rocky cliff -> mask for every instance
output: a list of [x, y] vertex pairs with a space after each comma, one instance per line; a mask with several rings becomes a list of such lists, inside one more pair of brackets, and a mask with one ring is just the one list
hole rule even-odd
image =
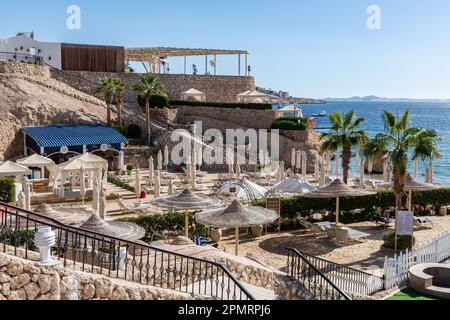
[[19, 130], [25, 126], [32, 126], [52, 124], [77, 123], [104, 123], [106, 118], [106, 107], [104, 103], [94, 97], [79, 91], [65, 84], [50, 77], [50, 73], [45, 67], [5, 62], [0, 62], [0, 109], [1, 113], [0, 122], [0, 160], [20, 156], [23, 151], [23, 138]]

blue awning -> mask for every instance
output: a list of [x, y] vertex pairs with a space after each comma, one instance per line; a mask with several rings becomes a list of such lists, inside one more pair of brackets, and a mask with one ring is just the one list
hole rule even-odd
[[31, 127], [26, 127], [21, 130], [36, 142], [41, 147], [46, 148], [67, 146], [100, 145], [104, 144], [111, 145], [115, 145], [128, 142], [127, 138], [117, 131], [109, 127], [102, 125], [51, 125], [53, 126]]

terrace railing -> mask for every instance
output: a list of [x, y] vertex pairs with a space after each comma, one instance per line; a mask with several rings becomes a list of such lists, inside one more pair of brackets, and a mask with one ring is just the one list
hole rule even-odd
[[347, 266], [342, 265], [301, 252], [295, 249], [288, 249], [291, 255], [300, 255], [301, 259], [310, 264], [328, 279], [338, 288], [349, 295], [366, 296], [370, 296], [384, 289], [384, 279], [379, 276], [361, 271]]
[[43, 61], [42, 57], [36, 55], [20, 53], [10, 52], [0, 52], [0, 61], [20, 62], [36, 64], [41, 64], [44, 62]]
[[308, 292], [310, 293], [313, 299], [320, 300], [351, 300], [350, 296], [348, 295], [339, 288], [321, 271], [312, 264], [302, 252], [292, 248], [288, 248], [287, 275], [298, 281], [301, 286]]
[[254, 298], [230, 272], [221, 264], [159, 249], [148, 245], [142, 242], [132, 242], [65, 225], [41, 215], [5, 204], [0, 203], [0, 251], [9, 254], [28, 259], [37, 251], [33, 242], [35, 233], [38, 227], [44, 226], [51, 227], [56, 235], [56, 243], [52, 248], [52, 258], [59, 261], [66, 267], [73, 266], [84, 272], [90, 272], [147, 285], [223, 300], [253, 300]]

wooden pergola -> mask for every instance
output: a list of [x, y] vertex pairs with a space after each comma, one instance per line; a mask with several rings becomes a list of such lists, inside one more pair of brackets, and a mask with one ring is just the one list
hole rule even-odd
[[[232, 50], [212, 49], [190, 48], [180, 48], [158, 47], [152, 48], [125, 48], [125, 61], [137, 61], [142, 63], [146, 69], [145, 62], [149, 63], [153, 73], [161, 73], [161, 64], [164, 65], [167, 63], [163, 60], [170, 57], [184, 57], [184, 74], [187, 74], [187, 57], [192, 56], [205, 56], [205, 74], [208, 74], [208, 58], [212, 55], [214, 61], [213, 68], [214, 75], [217, 75], [217, 56], [222, 55], [237, 55], [238, 59], [238, 75], [241, 76], [241, 62], [242, 56], [244, 56], [245, 76], [249, 76], [248, 63], [248, 58], [249, 52], [245, 50]], [[164, 68], [164, 74], [168, 71]]]

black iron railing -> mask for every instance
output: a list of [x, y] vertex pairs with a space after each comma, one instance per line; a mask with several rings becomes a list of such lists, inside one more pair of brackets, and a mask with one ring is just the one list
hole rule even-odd
[[0, 52], [0, 61], [21, 62], [33, 64], [40, 64], [44, 63], [42, 57], [38, 56], [38, 55], [22, 53], [12, 52]]
[[288, 248], [288, 256], [287, 275], [298, 281], [301, 286], [310, 293], [313, 299], [322, 300], [351, 300], [350, 296], [339, 288], [323, 273], [314, 266], [302, 253], [297, 250], [292, 248]]
[[[370, 296], [384, 289], [384, 279], [376, 275], [368, 273], [346, 266], [342, 265], [320, 258], [304, 253], [290, 247], [288, 250], [291, 257], [293, 256], [303, 261], [299, 264], [306, 264], [310, 265], [328, 279], [335, 287], [349, 295]], [[289, 267], [297, 268], [292, 262], [288, 262]], [[291, 270], [291, 272], [295, 272], [295, 270]]]
[[8, 205], [0, 203], [0, 252], [4, 252], [29, 259], [31, 252], [37, 251], [33, 243], [35, 231], [42, 226], [51, 227], [56, 235], [56, 243], [52, 248], [52, 255], [55, 260], [59, 260], [66, 266], [76, 266], [82, 271], [100, 274], [111, 277], [172, 290], [224, 300], [253, 300], [254, 298], [228, 270], [220, 264], [213, 262], [167, 251], [141, 243], [127, 241], [77, 228], [64, 225], [56, 221], [43, 216]]

